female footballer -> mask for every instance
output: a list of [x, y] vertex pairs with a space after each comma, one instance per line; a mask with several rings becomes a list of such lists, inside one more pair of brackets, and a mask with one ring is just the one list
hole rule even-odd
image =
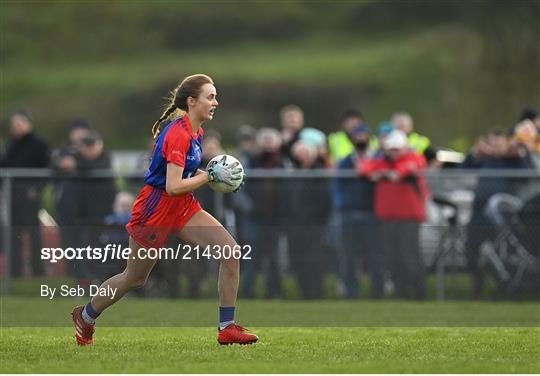
[[[173, 91], [170, 104], [152, 129], [156, 141], [153, 152], [151, 164], [145, 176], [145, 184], [134, 203], [131, 220], [126, 227], [130, 237], [129, 245], [132, 251], [124, 271], [105, 281], [101, 286], [109, 291], [117, 290], [114, 296], [94, 296], [88, 304], [74, 308], [72, 315], [76, 331], [76, 340], [79, 345], [92, 344], [95, 320], [108, 307], [113, 304], [129, 291], [143, 286], [157, 260], [141, 257], [138, 251], [142, 248], [159, 248], [164, 245], [169, 234], [177, 235], [185, 244], [192, 244], [204, 247], [238, 248], [237, 243], [223, 226], [211, 215], [202, 209], [192, 191], [212, 181], [221, 182], [232, 185], [243, 177], [237, 165], [225, 165], [225, 161], [218, 163], [207, 171], [198, 170], [202, 157], [202, 124], [212, 119], [217, 106], [216, 89], [211, 78], [201, 73], [186, 77]], [[257, 341], [258, 337], [235, 324], [234, 315], [239, 279], [239, 260], [234, 257], [220, 257], [218, 283], [220, 324], [217, 339], [220, 344], [249, 344]], [[185, 111], [185, 115], [170, 122], [162, 130], [162, 124], [177, 110]]]

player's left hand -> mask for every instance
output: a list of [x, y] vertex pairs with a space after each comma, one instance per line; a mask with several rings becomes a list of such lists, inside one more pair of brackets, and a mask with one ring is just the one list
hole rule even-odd
[[230, 165], [225, 165], [226, 157], [225, 155], [222, 159], [208, 170], [210, 181], [222, 182], [229, 185], [233, 186], [237, 180], [243, 179], [242, 170], [239, 166], [238, 161]]

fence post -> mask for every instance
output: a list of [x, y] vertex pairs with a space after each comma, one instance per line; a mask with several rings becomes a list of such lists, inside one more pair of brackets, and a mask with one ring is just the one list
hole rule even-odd
[[444, 251], [437, 260], [436, 263], [436, 299], [439, 301], [444, 301], [445, 297], [444, 298], [445, 292], [445, 262], [446, 254]]
[[9, 175], [2, 176], [2, 207], [1, 214], [2, 222], [3, 242], [2, 246], [4, 251], [5, 259], [4, 275], [2, 287], [2, 293], [9, 296], [11, 288], [11, 254], [12, 250], [11, 243], [11, 212], [12, 190], [12, 179]]

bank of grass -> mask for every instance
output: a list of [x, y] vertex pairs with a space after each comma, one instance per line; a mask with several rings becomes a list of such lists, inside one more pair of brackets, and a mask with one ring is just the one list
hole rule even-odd
[[[306, 106], [308, 122], [329, 132], [345, 106], [359, 107], [368, 114], [373, 128], [397, 109], [408, 109], [419, 118], [417, 130], [440, 139], [468, 134], [465, 122], [458, 121], [455, 109], [460, 99], [456, 94], [456, 83], [469, 62], [475, 59], [476, 39], [470, 32], [457, 25], [449, 24], [440, 26], [369, 34], [325, 31], [286, 40], [250, 41], [224, 44], [220, 47], [148, 51], [135, 50], [131, 53], [113, 57], [70, 61], [28, 61], [1, 63], [0, 102], [7, 113], [21, 107], [30, 108], [39, 122], [39, 132], [59, 147], [64, 138], [66, 125], [76, 116], [87, 117], [103, 135], [110, 149], [138, 149], [146, 147], [148, 128], [159, 114], [168, 90], [185, 75], [200, 72], [208, 73], [215, 79], [223, 107], [216, 118], [226, 146], [231, 146], [238, 122], [248, 122], [258, 127], [276, 124], [278, 107], [290, 101]], [[308, 106], [312, 101], [321, 101], [328, 91], [328, 111], [321, 113]], [[464, 48], [472, 52], [463, 60], [461, 52]], [[437, 130], [428, 130], [434, 124], [438, 124]]]
[[[247, 122], [259, 127], [277, 123], [277, 109], [286, 102], [296, 102], [306, 107], [308, 121], [329, 133], [344, 106], [359, 107], [368, 114], [373, 127], [399, 108], [411, 111], [419, 118], [417, 130], [439, 138], [468, 134], [466, 123], [457, 121], [455, 110], [460, 97], [455, 96], [457, 78], [469, 61], [475, 61], [473, 52], [466, 61], [459, 57], [462, 48], [477, 52], [474, 35], [451, 24], [436, 27], [371, 34], [321, 32], [284, 41], [252, 41], [224, 44], [220, 47], [151, 52], [135, 50], [130, 54], [108, 59], [99, 58], [82, 61], [7, 63], [1, 66], [0, 95], [3, 108], [8, 112], [21, 107], [30, 108], [39, 122], [39, 130], [58, 146], [65, 137], [65, 128], [74, 116], [85, 116], [103, 134], [109, 148], [139, 149], [146, 147], [148, 128], [159, 114], [168, 90], [186, 74], [202, 72], [212, 75], [218, 86], [222, 107], [219, 113], [219, 128], [226, 146], [231, 146], [238, 122]], [[319, 102], [328, 94], [328, 112], [318, 113], [308, 105]], [[438, 123], [436, 131], [427, 129]]]
[[456, 59], [451, 50], [458, 46], [467, 35], [448, 26], [428, 30], [412, 31], [402, 34], [388, 33], [375, 36], [342, 34], [321, 34], [288, 41], [252, 42], [224, 45], [220, 47], [148, 54], [143, 51], [135, 51], [129, 56], [108, 60], [45, 64], [37, 62], [18, 64], [3, 65], [2, 93], [10, 93], [3, 98], [8, 104], [13, 101], [40, 99], [48, 95], [58, 95], [72, 100], [74, 94], [102, 94], [135, 92], [175, 81], [185, 74], [192, 72], [208, 72], [220, 83], [248, 82], [254, 84], [343, 85], [374, 85], [382, 87], [398, 87], [406, 82], [424, 81], [428, 84], [430, 79], [452, 68]]

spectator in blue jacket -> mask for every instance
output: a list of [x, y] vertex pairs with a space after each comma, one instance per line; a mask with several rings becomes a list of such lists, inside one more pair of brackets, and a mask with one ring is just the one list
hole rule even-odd
[[[340, 224], [340, 238], [338, 242], [339, 256], [339, 269], [340, 277], [345, 287], [345, 297], [350, 298], [357, 298], [359, 293], [359, 274], [356, 260], [360, 253], [364, 266], [370, 276], [372, 297], [377, 298], [382, 297], [383, 291], [382, 265], [379, 242], [376, 229], [377, 224], [373, 209], [374, 195], [374, 184], [364, 177], [346, 178], [337, 178], [333, 181], [331, 189], [333, 204], [334, 208], [337, 212]], [[366, 126], [360, 125], [352, 130], [352, 140], [356, 150], [345, 158], [341, 160], [337, 166], [338, 170], [354, 170], [358, 160], [369, 158], [370, 129]]]

